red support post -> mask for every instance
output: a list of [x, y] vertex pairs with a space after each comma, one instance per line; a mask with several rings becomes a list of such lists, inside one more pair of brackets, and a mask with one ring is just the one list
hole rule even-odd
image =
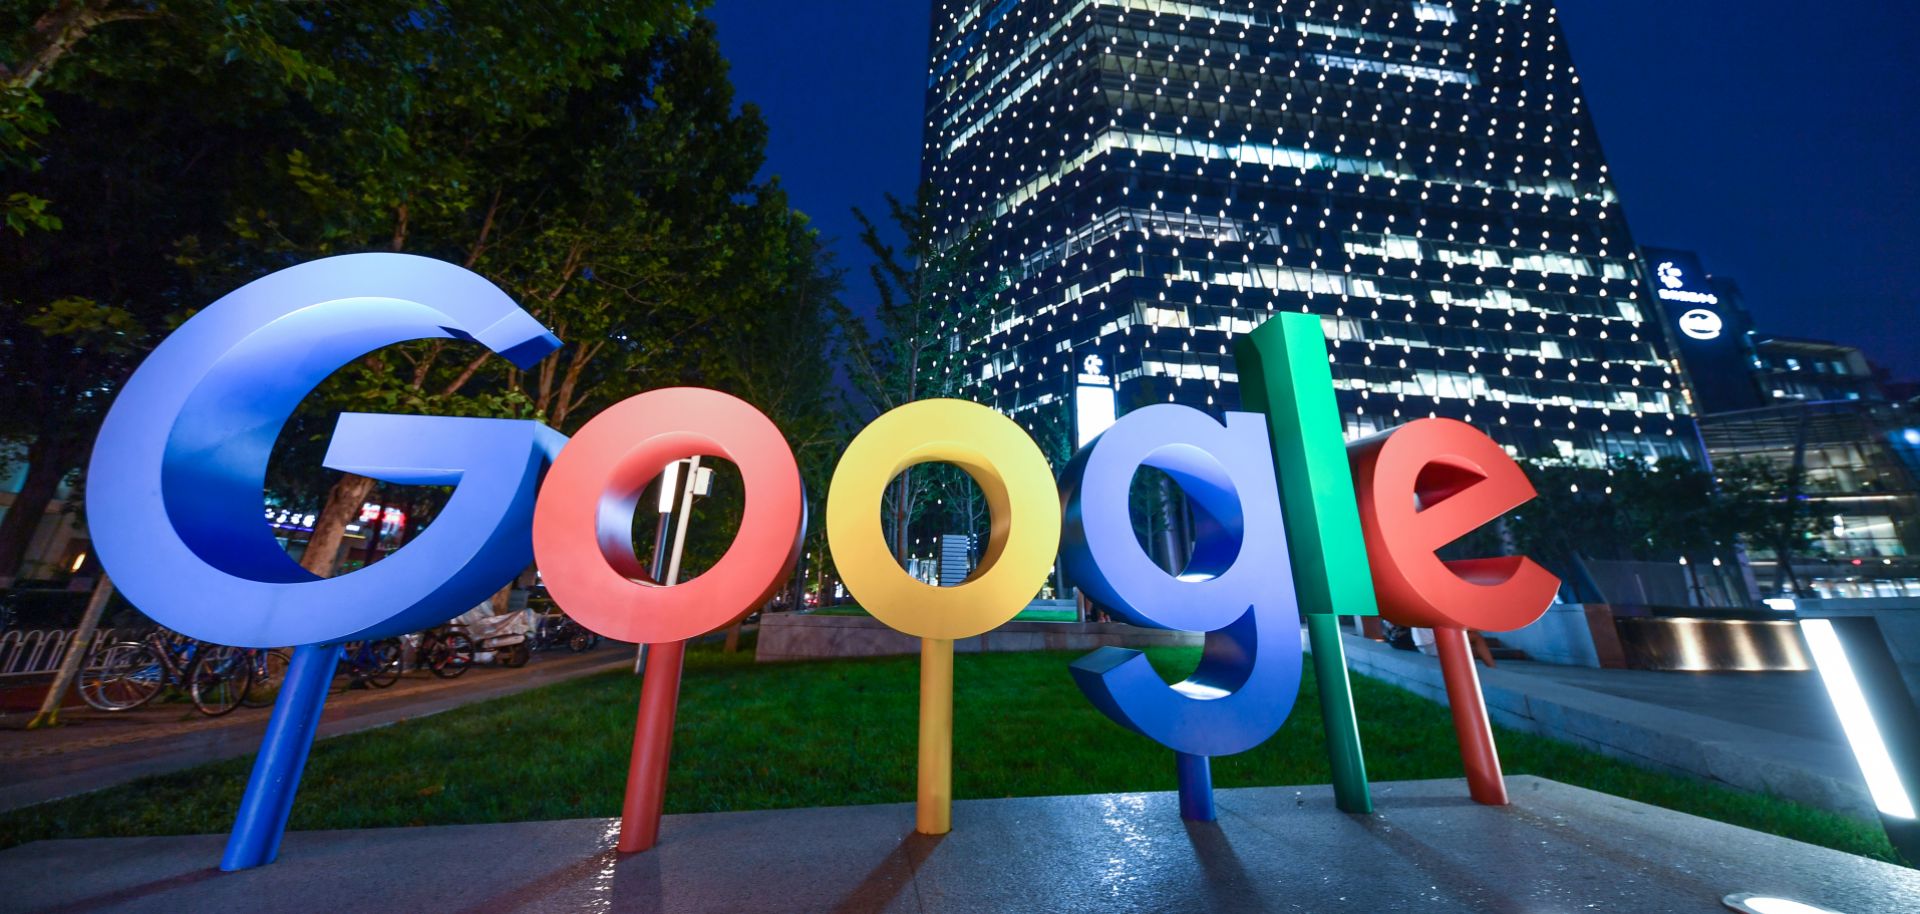
[[1483, 805], [1508, 805], [1508, 798], [1485, 704], [1466, 631], [1456, 627], [1435, 627], [1433, 631], [1466, 776], [1472, 798]]
[[671, 745], [684, 660], [686, 641], [650, 644], [642, 684], [628, 779], [623, 803], [621, 831], [617, 847], [620, 853], [638, 853], [652, 849], [658, 842], [671, 753]]

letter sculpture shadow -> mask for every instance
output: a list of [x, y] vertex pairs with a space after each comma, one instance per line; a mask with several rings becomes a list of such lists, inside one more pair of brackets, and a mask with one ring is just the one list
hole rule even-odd
[[248, 647], [296, 646], [221, 864], [228, 871], [271, 863], [279, 846], [343, 641], [392, 636], [439, 624], [480, 602], [518, 574], [532, 559], [530, 528], [538, 477], [565, 439], [536, 421], [342, 414], [325, 465], [398, 484], [458, 486], [432, 526], [383, 562], [343, 576], [322, 580], [289, 558], [264, 521], [263, 491], [270, 453], [279, 432], [304, 397], [331, 373], [373, 349], [418, 338], [473, 340], [526, 368], [560, 346], [559, 340], [486, 279], [449, 263], [398, 254], [361, 254], [323, 259], [273, 273], [230, 293], [192, 318], [154, 350], [126, 384], [103, 423], [89, 470], [88, 520], [99, 558], [118, 586], [139, 609], [168, 627], [201, 640]]
[[[1190, 679], [1168, 686], [1141, 652], [1106, 646], [1072, 663], [1071, 673], [1087, 698], [1113, 720], [1174, 750], [1182, 818], [1204, 822], [1215, 819], [1209, 757], [1247, 751], [1274, 735], [1290, 714], [1299, 690], [1302, 666], [1298, 609], [1265, 417], [1228, 412], [1225, 426], [1195, 409], [1162, 403], [1129, 413], [1075, 456], [1062, 481], [1065, 514], [1061, 551], [1069, 574], [1097, 602], [1138, 626], [1207, 632], [1202, 661]], [[1175, 577], [1153, 563], [1135, 537], [1129, 515], [1129, 491], [1137, 468], [1156, 467], [1177, 482], [1192, 506], [1196, 532], [1193, 555], [1186, 569]]]

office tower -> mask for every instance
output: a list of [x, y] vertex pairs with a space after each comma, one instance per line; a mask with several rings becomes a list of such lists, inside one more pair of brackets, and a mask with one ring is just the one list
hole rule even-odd
[[1350, 438], [1432, 414], [1470, 421], [1523, 455], [1581, 458], [1684, 453], [1696, 446], [1682, 387], [1550, 1], [1284, 0], [935, 0], [923, 169], [948, 238], [983, 225], [984, 254], [972, 282], [992, 296], [951, 316], [950, 348], [966, 354], [962, 393], [1026, 421], [1097, 422], [1103, 396], [1125, 409], [1172, 400], [1218, 412], [1238, 405], [1232, 341], [1280, 310], [1320, 314], [1332, 348], [1336, 386]]

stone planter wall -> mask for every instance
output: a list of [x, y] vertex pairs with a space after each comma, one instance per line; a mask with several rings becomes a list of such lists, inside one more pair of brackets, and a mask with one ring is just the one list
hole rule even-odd
[[[761, 616], [755, 659], [762, 662], [915, 654], [920, 650], [919, 640], [893, 630], [875, 618], [860, 616], [827, 616], [798, 613], [771, 613]], [[1150, 629], [1119, 623], [1010, 622], [984, 635], [955, 642], [956, 652], [1090, 651], [1103, 646], [1138, 648], [1153, 646], [1200, 646], [1204, 634]]]

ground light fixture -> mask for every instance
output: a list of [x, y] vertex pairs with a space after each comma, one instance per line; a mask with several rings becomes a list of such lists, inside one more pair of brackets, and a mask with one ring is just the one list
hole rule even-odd
[[1723, 904], [1730, 909], [1745, 914], [1842, 914], [1833, 910], [1788, 899], [1751, 893], [1739, 893], [1726, 896], [1723, 900]]
[[1920, 714], [1876, 622], [1868, 617], [1801, 618], [1801, 629], [1890, 841], [1908, 862], [1920, 861], [1920, 824], [1913, 801], [1920, 776]]

